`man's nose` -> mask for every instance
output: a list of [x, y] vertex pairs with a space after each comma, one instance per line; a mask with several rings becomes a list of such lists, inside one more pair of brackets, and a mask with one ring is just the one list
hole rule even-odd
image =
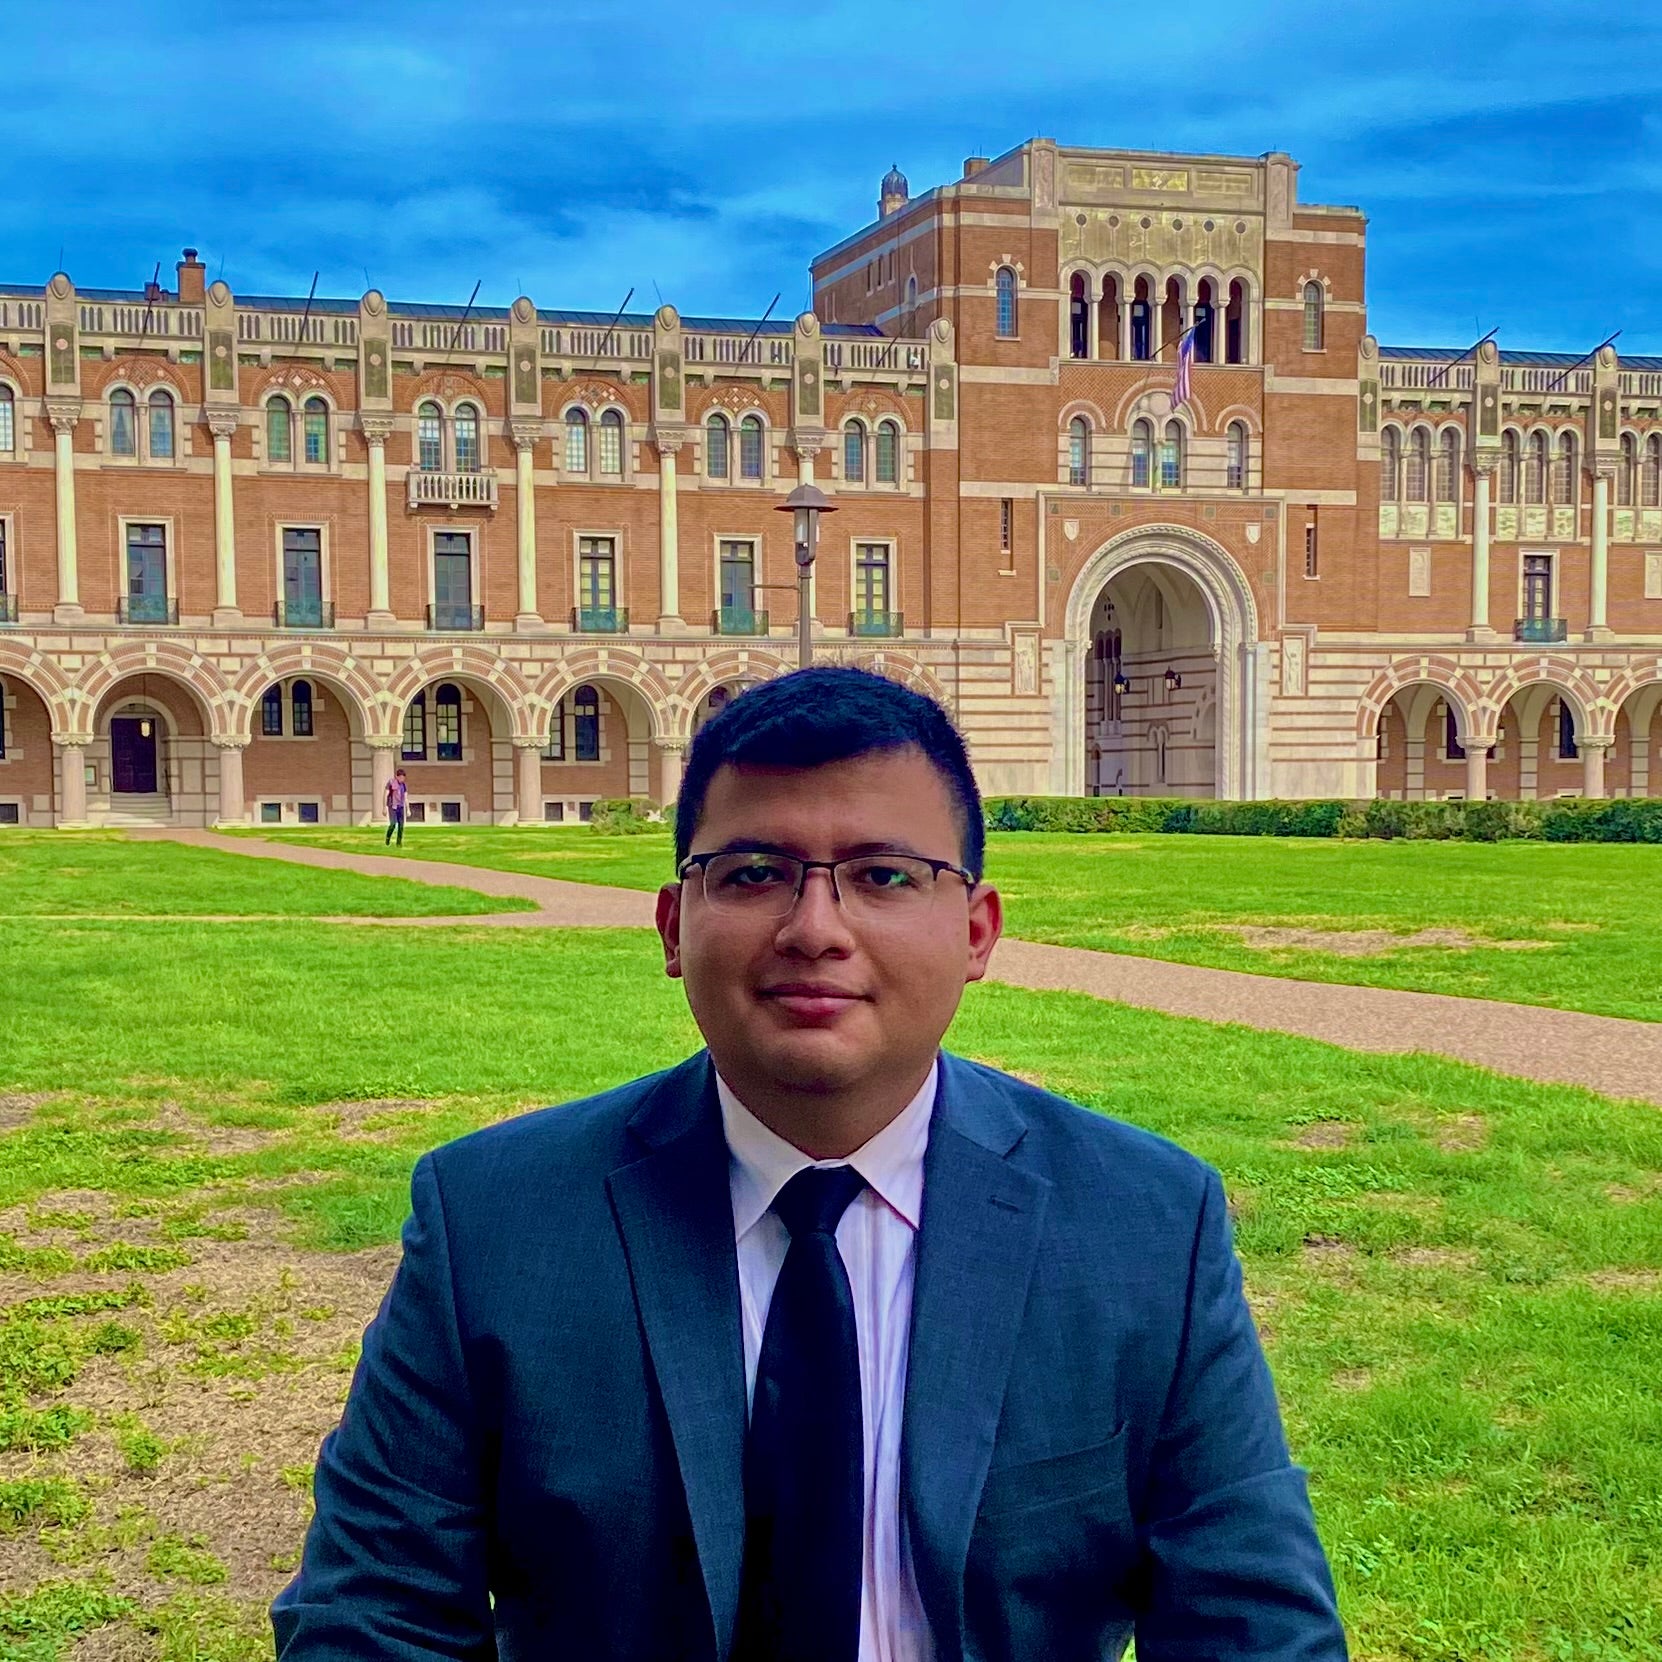
[[837, 901], [831, 871], [812, 868], [804, 874], [803, 886], [790, 912], [781, 922], [778, 938], [780, 947], [819, 954], [846, 945], [851, 941], [844, 907]]

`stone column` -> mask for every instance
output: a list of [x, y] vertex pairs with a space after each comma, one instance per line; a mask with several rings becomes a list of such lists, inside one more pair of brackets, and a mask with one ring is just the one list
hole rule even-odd
[[214, 412], [208, 417], [213, 439], [216, 576], [216, 604], [213, 616], [214, 627], [236, 626], [241, 620], [237, 594], [236, 541], [231, 446], [232, 437], [238, 425], [236, 414]]
[[677, 800], [681, 783], [686, 741], [679, 739], [661, 739], [652, 741], [659, 759], [659, 804], [667, 808]]
[[360, 417], [368, 448], [369, 528], [370, 546], [370, 595], [367, 622], [370, 628], [381, 629], [391, 627], [395, 621], [389, 602], [387, 497], [384, 446], [392, 428], [391, 417]]
[[216, 826], [240, 826], [248, 823], [247, 806], [244, 791], [243, 752], [249, 741], [241, 737], [214, 737], [212, 741], [219, 753], [219, 809]]
[[515, 752], [516, 774], [516, 801], [518, 822], [522, 825], [540, 823], [543, 817], [542, 802], [541, 753], [543, 741], [536, 738], [517, 737], [512, 741]]
[[380, 736], [368, 738], [372, 760], [372, 800], [370, 806], [368, 823], [385, 818], [384, 809], [385, 791], [395, 772], [395, 755], [401, 744], [401, 736]]
[[1469, 801], [1480, 802], [1487, 799], [1487, 769], [1490, 747], [1468, 739], [1465, 743], [1466, 761], [1466, 796]]
[[516, 448], [516, 502], [518, 601], [515, 629], [522, 632], [539, 631], [545, 626], [538, 609], [537, 580], [536, 506], [533, 481], [534, 445], [540, 429], [539, 424], [514, 422], [511, 428]]
[[[810, 443], [798, 447], [800, 485], [814, 485], [817, 453], [817, 446]], [[820, 552], [816, 550], [815, 563], [809, 568], [808, 603], [811, 631], [816, 636], [820, 634], [820, 626], [817, 614], [817, 576]], [[903, 450], [897, 454], [897, 477], [903, 477], [905, 459]], [[799, 574], [793, 563], [790, 575], [798, 579]], [[821, 531], [824, 524], [824, 516], [821, 516]]]
[[78, 733], [53, 733], [53, 743], [58, 747], [59, 785], [57, 827], [61, 829], [86, 827], [87, 823], [87, 796], [85, 774], [85, 747], [90, 741], [90, 735]]
[[1474, 467], [1475, 480], [1470, 618], [1468, 638], [1472, 640], [1486, 639], [1492, 634], [1489, 619], [1491, 512], [1490, 506], [1492, 465]]
[[58, 583], [58, 601], [54, 612], [55, 622], [68, 623], [78, 622], [84, 615], [79, 599], [73, 436], [81, 408], [77, 405], [48, 406], [48, 414], [54, 433]]
[[1602, 799], [1605, 795], [1605, 761], [1607, 752], [1613, 742], [1611, 738], [1586, 739], [1578, 736], [1577, 744], [1583, 763], [1583, 781], [1582, 796], [1591, 799]]
[[1607, 624], [1607, 581], [1609, 526], [1609, 476], [1601, 470], [1594, 476], [1591, 568], [1589, 598], [1589, 625], [1587, 635], [1588, 640], [1608, 638], [1610, 633]]
[[660, 565], [660, 584], [658, 628], [660, 632], [683, 632], [687, 626], [680, 614], [679, 579], [679, 539], [677, 483], [677, 453], [684, 441], [680, 435], [660, 431], [654, 436], [659, 455]]

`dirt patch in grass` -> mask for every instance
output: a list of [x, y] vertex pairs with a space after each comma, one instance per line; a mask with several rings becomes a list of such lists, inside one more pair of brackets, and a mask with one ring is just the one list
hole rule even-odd
[[0, 1132], [12, 1130], [27, 1124], [34, 1118], [35, 1110], [44, 1103], [50, 1100], [53, 1093], [0, 1093]]
[[1358, 1392], [1370, 1388], [1373, 1382], [1372, 1371], [1364, 1368], [1340, 1369], [1332, 1375], [1330, 1382], [1334, 1389], [1347, 1392]]
[[260, 1129], [216, 1125], [191, 1116], [178, 1102], [166, 1101], [148, 1119], [134, 1122], [136, 1128], [162, 1130], [189, 1138], [210, 1155], [232, 1155], [256, 1151], [271, 1144], [276, 1133]]
[[386, 1141], [441, 1105], [429, 1099], [367, 1099], [330, 1103], [319, 1107], [313, 1112], [333, 1120], [335, 1134], [348, 1141]]
[[1591, 1272], [1584, 1278], [1588, 1285], [1602, 1291], [1655, 1293], [1662, 1290], [1662, 1270], [1651, 1268], [1608, 1269]]
[[1444, 1152], [1457, 1153], [1472, 1152], [1485, 1147], [1490, 1130], [1483, 1115], [1473, 1112], [1440, 1116], [1434, 1126], [1432, 1134], [1437, 1147]]
[[1468, 1271], [1475, 1269], [1479, 1261], [1479, 1254], [1472, 1249], [1429, 1247], [1404, 1247], [1389, 1254], [1392, 1263], [1413, 1267], [1450, 1269]]
[[1302, 1243], [1304, 1255], [1317, 1262], [1332, 1263], [1344, 1263], [1354, 1258], [1358, 1252], [1355, 1245], [1336, 1236], [1325, 1234], [1311, 1234], [1305, 1236]]
[[1362, 1128], [1354, 1123], [1338, 1121], [1320, 1121], [1302, 1127], [1287, 1146], [1308, 1150], [1343, 1150], [1353, 1145]]
[[1405, 934], [1385, 929], [1337, 930], [1255, 925], [1219, 925], [1219, 931], [1236, 934], [1245, 946], [1261, 950], [1291, 949], [1322, 952], [1343, 957], [1373, 956], [1406, 948], [1436, 948], [1466, 950], [1485, 948], [1513, 951], [1551, 949], [1554, 942], [1522, 939], [1499, 940], [1476, 936], [1457, 928], [1428, 928]]
[[1607, 1185], [1604, 1192], [1612, 1204], [1623, 1205], [1639, 1204], [1662, 1193], [1662, 1173], [1654, 1174], [1645, 1182], [1631, 1185], [1615, 1183]]

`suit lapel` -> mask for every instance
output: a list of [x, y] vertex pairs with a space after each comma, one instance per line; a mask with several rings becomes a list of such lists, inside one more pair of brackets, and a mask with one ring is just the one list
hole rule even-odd
[[1026, 1125], [994, 1083], [957, 1058], [943, 1056], [940, 1088], [925, 1159], [923, 1212], [918, 1244], [903, 1430], [903, 1481], [915, 1574], [941, 1662], [955, 1662], [963, 1650], [962, 1583], [970, 1535], [990, 1459], [1037, 1248], [1049, 1184], [1008, 1160]]
[[644, 1149], [641, 1157], [611, 1173], [607, 1185], [629, 1263], [638, 1310], [673, 1440], [713, 1622], [716, 1656], [725, 1658], [734, 1636], [744, 1535], [743, 1454], [746, 1421], [743, 1356], [728, 1158], [708, 1057], [702, 1054], [670, 1073], [629, 1123]]

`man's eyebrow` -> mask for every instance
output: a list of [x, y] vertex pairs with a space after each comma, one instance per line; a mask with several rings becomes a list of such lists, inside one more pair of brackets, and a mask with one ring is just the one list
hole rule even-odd
[[[764, 853], [803, 859], [812, 858], [798, 845], [788, 845], [755, 838], [736, 837], [728, 840], [711, 853]], [[883, 839], [844, 846], [835, 857], [841, 859], [883, 854], [905, 855], [915, 858], [927, 858], [908, 842], [898, 839]]]

